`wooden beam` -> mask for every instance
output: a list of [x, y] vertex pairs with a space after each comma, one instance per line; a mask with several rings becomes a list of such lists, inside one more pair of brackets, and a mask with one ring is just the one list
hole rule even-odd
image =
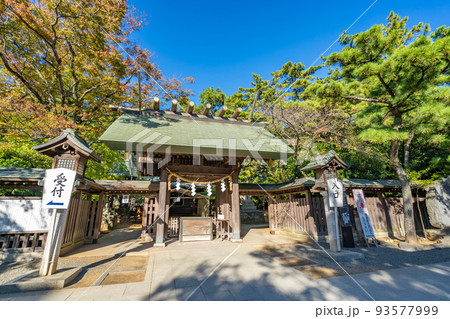
[[271, 234], [275, 234], [275, 218], [274, 205], [274, 201], [272, 196], [270, 194], [268, 197], [267, 195], [268, 201], [268, 212], [269, 226], [270, 232]]
[[194, 103], [195, 102], [191, 101], [188, 106], [187, 111], [188, 114], [192, 114], [194, 109]]
[[104, 203], [104, 192], [103, 192], [99, 194], [99, 199], [97, 205], [97, 211], [94, 228], [93, 239], [93, 243], [97, 243], [98, 238], [99, 236], [101, 225], [103, 213]]
[[212, 107], [211, 104], [208, 103], [205, 107], [202, 114], [204, 115], [208, 115], [209, 114]]
[[242, 108], [237, 108], [233, 114], [232, 114], [231, 118], [232, 118], [236, 119], [242, 111]]
[[[165, 239], [167, 239], [169, 238], [168, 229], [169, 222], [170, 206], [170, 192], [167, 187], [166, 195], [165, 210], [164, 220], [164, 224], [165, 228], [164, 229], [164, 233]], [[169, 183], [172, 181], [168, 180], [168, 184]]]
[[148, 212], [149, 204], [149, 196], [150, 195], [146, 194], [144, 200], [143, 207], [142, 224], [141, 239], [143, 239], [149, 236], [148, 232], [147, 231], [147, 227], [151, 222], [149, 224], [149, 210]]
[[158, 97], [155, 97], [153, 103], [153, 108], [155, 111], [159, 111], [160, 107], [160, 102]]
[[169, 165], [168, 167], [171, 171], [175, 173], [179, 173], [185, 175], [200, 174], [223, 175], [227, 175], [231, 173], [233, 169], [232, 167], [214, 167], [195, 165]]
[[165, 240], [164, 236], [165, 228], [165, 213], [168, 188], [168, 175], [167, 171], [164, 167], [162, 170], [161, 168], [160, 181], [159, 194], [158, 201], [159, 205], [158, 206], [158, 213], [157, 220], [156, 235], [155, 246], [165, 246]]
[[173, 99], [172, 102], [171, 107], [171, 111], [173, 112], [177, 112], [177, 103], [178, 103], [176, 99]]
[[217, 116], [219, 117], [223, 117], [228, 108], [226, 107], [228, 106], [223, 106], [220, 110]]
[[235, 171], [232, 176], [232, 188], [231, 201], [232, 211], [231, 215], [232, 223], [232, 241], [241, 241], [240, 234], [241, 229], [240, 210], [239, 190], [238, 177], [238, 171]]

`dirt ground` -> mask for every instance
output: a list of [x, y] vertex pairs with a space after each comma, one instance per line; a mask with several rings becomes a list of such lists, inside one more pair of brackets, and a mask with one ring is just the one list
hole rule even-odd
[[[100, 257], [70, 258], [60, 258], [58, 268], [84, 267], [82, 271], [72, 283], [68, 287], [76, 288], [92, 286], [102, 284], [137, 282], [144, 280], [148, 258], [147, 256], [123, 256], [117, 260], [118, 256], [102, 256]], [[106, 273], [107, 275], [104, 281], [100, 282], [102, 278]]]

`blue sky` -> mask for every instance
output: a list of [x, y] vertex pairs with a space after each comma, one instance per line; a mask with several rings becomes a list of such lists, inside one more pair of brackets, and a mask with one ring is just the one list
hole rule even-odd
[[[265, 80], [271, 78], [270, 73], [281, 68], [286, 61], [301, 62], [308, 66], [335, 41], [339, 34], [354, 22], [374, 1], [280, 1], [199, 1], [129, 0], [129, 4], [146, 13], [148, 22], [134, 37], [139, 44], [154, 53], [156, 63], [167, 77], [175, 77], [179, 79], [190, 76], [196, 80], [195, 84], [185, 86], [195, 93], [193, 100], [198, 102], [198, 96], [202, 89], [210, 86], [219, 87], [229, 96], [241, 87], [249, 87], [253, 73], [261, 74]], [[410, 16], [409, 26], [421, 21], [430, 23], [432, 30], [441, 25], [450, 25], [450, 1], [378, 0], [374, 5], [347, 33], [353, 34], [368, 29], [372, 24], [383, 24], [391, 9], [402, 16]], [[340, 46], [336, 43], [326, 54], [339, 50]]]

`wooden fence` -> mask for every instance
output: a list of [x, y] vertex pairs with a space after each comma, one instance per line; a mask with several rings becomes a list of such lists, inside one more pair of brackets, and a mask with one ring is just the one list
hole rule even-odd
[[22, 252], [28, 252], [43, 251], [44, 249], [47, 236], [47, 231], [14, 231], [10, 232], [0, 232], [0, 251], [4, 251], [11, 252], [16, 250]]
[[99, 232], [103, 209], [103, 195], [101, 194], [98, 201], [92, 199], [92, 194], [85, 193], [77, 191], [71, 201], [68, 212], [66, 226], [61, 247], [61, 255], [85, 243], [91, 243], [97, 240]]
[[[274, 202], [272, 210], [274, 215], [272, 220], [275, 225], [275, 229], [306, 233], [316, 238], [327, 235], [327, 230], [323, 198], [321, 197], [309, 197], [294, 198], [291, 193], [288, 199], [283, 200], [279, 198]], [[404, 236], [404, 226], [403, 203], [402, 198], [394, 197], [386, 197], [381, 193], [377, 193], [377, 197], [370, 197], [366, 196], [366, 202], [374, 230], [377, 236]], [[416, 228], [420, 232], [423, 227], [430, 228], [429, 218], [426, 209], [425, 198], [419, 198], [418, 203], [414, 198], [414, 209]], [[361, 238], [361, 228], [353, 197], [347, 196], [348, 205], [351, 215], [354, 234], [357, 238]]]
[[158, 199], [156, 198], [152, 198], [146, 197], [144, 200], [144, 209], [142, 217], [142, 232], [141, 236], [142, 238], [151, 234], [154, 234], [156, 230], [156, 224], [155, 222], [157, 217], [158, 209]]

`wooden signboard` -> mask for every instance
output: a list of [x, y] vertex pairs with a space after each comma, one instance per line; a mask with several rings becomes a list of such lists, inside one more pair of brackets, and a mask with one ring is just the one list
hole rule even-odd
[[363, 189], [354, 189], [352, 190], [354, 197], [356, 206], [361, 223], [365, 238], [367, 246], [369, 246], [367, 239], [373, 239], [374, 243], [378, 248], [378, 246], [371, 221], [368, 211], [364, 196]]
[[208, 217], [180, 217], [180, 241], [184, 242], [189, 241], [213, 240], [213, 223], [212, 218]]
[[343, 240], [343, 247], [347, 248], [351, 248], [355, 247], [355, 243], [354, 243], [352, 226], [350, 214], [347, 201], [347, 197], [345, 189], [344, 188], [343, 195], [343, 207], [339, 208], [341, 219], [341, 228]]

